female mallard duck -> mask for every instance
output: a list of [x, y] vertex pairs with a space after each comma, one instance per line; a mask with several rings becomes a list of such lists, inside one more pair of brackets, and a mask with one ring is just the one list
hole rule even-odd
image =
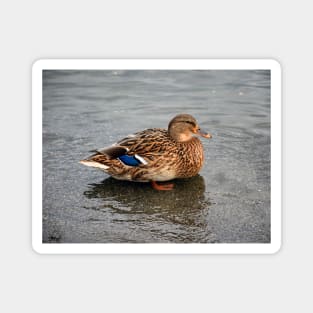
[[168, 181], [177, 178], [188, 178], [196, 175], [200, 170], [204, 162], [203, 148], [200, 140], [193, 135], [198, 135], [207, 138], [212, 138], [210, 134], [200, 130], [195, 118], [188, 114], [179, 114], [172, 119], [169, 124], [167, 130], [156, 128], [144, 130], [128, 136], [109, 147], [93, 151], [94, 154], [79, 162], [85, 165], [102, 169], [107, 173], [116, 179], [143, 182], [151, 182], [154, 189], [161, 190], [171, 190], [174, 184], [157, 184], [158, 181]]

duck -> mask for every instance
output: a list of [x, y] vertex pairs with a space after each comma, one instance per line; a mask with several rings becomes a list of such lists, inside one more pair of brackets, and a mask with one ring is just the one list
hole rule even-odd
[[155, 190], [172, 190], [175, 184], [167, 182], [176, 179], [190, 178], [197, 175], [202, 167], [204, 162], [204, 155], [203, 146], [199, 137], [209, 139], [213, 136], [200, 128], [196, 120], [192, 115], [183, 113], [177, 115], [169, 121], [168, 129], [162, 128], [151, 128], [131, 134], [111, 145], [100, 149], [92, 150], [93, 154], [79, 162], [83, 165], [100, 169], [114, 178], [120, 180], [139, 182], [150, 182], [152, 186]]

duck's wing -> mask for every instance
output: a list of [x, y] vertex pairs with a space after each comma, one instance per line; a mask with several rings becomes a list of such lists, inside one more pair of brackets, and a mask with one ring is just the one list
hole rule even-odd
[[166, 151], [166, 147], [172, 144], [168, 134], [167, 130], [163, 129], [155, 128], [153, 129], [147, 129], [143, 131], [130, 135], [123, 139], [118, 142], [117, 145], [128, 149], [127, 154], [132, 155], [137, 154], [143, 157], [146, 155], [157, 155], [161, 154]]
[[95, 153], [92, 157], [101, 154], [106, 156], [110, 160], [114, 159], [118, 159], [126, 165], [132, 166], [147, 165], [151, 161], [155, 160], [156, 157], [162, 155], [165, 150], [165, 141], [170, 141], [166, 130], [164, 129], [146, 129], [146, 130], [129, 135], [111, 146], [91, 151]]
[[91, 151], [94, 152], [96, 154], [102, 154], [107, 156], [109, 160], [110, 159], [115, 159], [121, 156], [126, 154], [128, 150], [127, 148], [120, 146], [114, 145], [112, 146], [103, 148]]

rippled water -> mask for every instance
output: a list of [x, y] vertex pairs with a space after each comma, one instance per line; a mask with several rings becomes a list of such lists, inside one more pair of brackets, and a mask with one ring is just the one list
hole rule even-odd
[[[198, 242], [205, 243], [270, 242], [270, 72], [256, 70], [216, 71], [73, 71], [49, 70], [44, 72], [43, 79], [43, 242], [77, 243], [108, 242], [176, 242]], [[166, 127], [172, 117], [182, 112], [194, 115], [201, 126], [214, 136], [211, 140], [202, 140], [205, 150], [206, 162], [199, 175], [191, 179], [176, 180], [174, 191], [156, 191], [148, 184], [117, 181], [100, 171], [78, 164], [79, 160], [89, 155], [89, 150], [106, 146], [135, 131], [153, 127]]]

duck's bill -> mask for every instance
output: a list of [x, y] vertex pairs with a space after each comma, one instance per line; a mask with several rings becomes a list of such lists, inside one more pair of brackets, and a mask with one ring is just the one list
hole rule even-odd
[[212, 138], [212, 135], [208, 133], [207, 132], [202, 130], [198, 130], [197, 133], [198, 135], [208, 139]]

